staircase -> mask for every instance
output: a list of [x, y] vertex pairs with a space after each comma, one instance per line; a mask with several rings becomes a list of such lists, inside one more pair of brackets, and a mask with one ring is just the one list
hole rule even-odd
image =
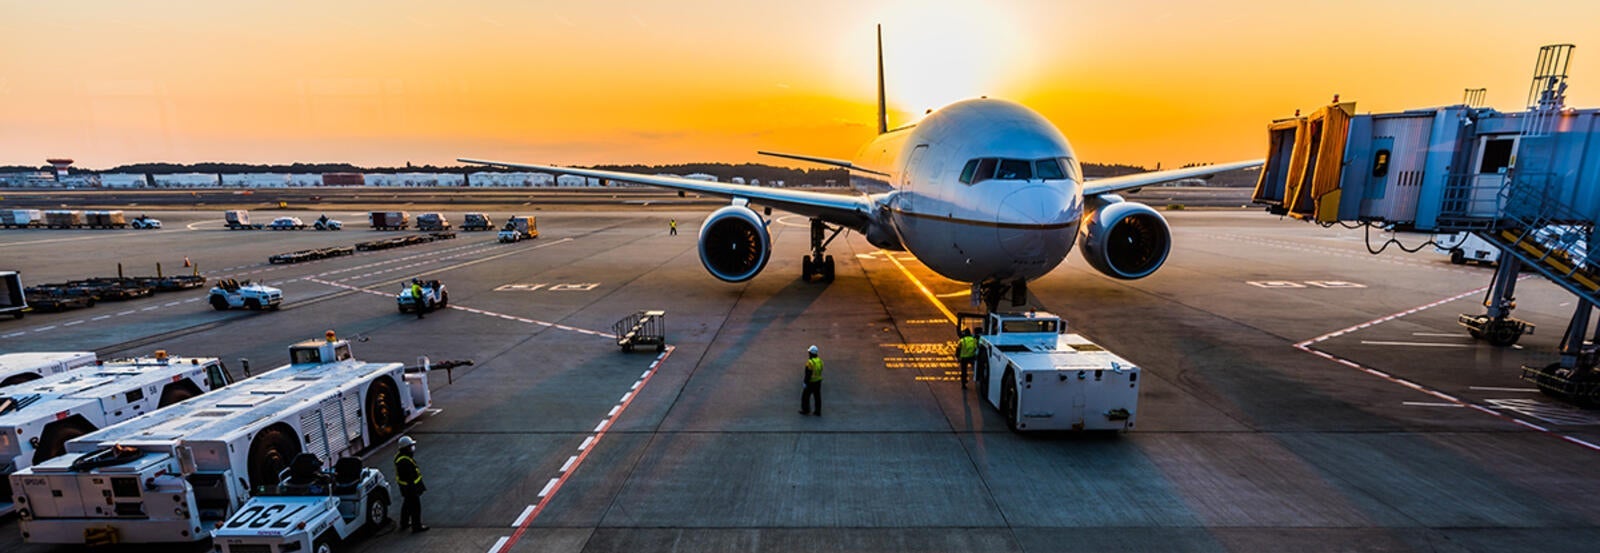
[[1544, 186], [1549, 175], [1512, 175], [1495, 197], [1500, 208], [1496, 217], [1486, 228], [1471, 230], [1480, 238], [1497, 245], [1504, 254], [1516, 257], [1524, 266], [1534, 270], [1570, 292], [1600, 306], [1600, 265], [1590, 261], [1587, 243], [1593, 232], [1593, 222], [1578, 214], [1567, 203], [1546, 194], [1554, 187]]

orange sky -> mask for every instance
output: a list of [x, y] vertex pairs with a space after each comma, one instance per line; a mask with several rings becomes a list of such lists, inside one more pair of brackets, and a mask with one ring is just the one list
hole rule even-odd
[[873, 23], [883, 22], [893, 123], [953, 101], [984, 94], [1024, 102], [1057, 123], [1086, 162], [1170, 165], [1260, 157], [1266, 121], [1318, 106], [1338, 92], [1362, 111], [1385, 111], [1458, 102], [1465, 87], [1487, 87], [1492, 107], [1520, 110], [1538, 45], [1559, 42], [1577, 43], [1568, 105], [1600, 108], [1600, 43], [1582, 43], [1599, 28], [1600, 2], [1406, 1], [912, 1], [767, 1], [239, 2], [44, 2], [0, 0], [0, 164], [39, 164], [45, 157], [68, 156], [91, 169], [138, 161], [347, 161], [367, 165], [446, 163], [459, 156], [572, 164], [623, 162], [760, 161], [757, 148], [847, 158], [871, 135], [873, 122]]

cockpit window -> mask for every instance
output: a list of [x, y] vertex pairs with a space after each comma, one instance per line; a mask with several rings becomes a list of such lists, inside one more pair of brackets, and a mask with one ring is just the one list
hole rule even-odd
[[976, 159], [972, 159], [965, 164], [960, 177], [960, 182], [967, 184], [971, 184], [973, 181], [973, 177], [977, 166], [980, 160]]
[[1035, 161], [1035, 175], [1042, 180], [1060, 180], [1066, 178], [1060, 164], [1057, 159], [1050, 158]]
[[995, 178], [999, 180], [1030, 180], [1032, 177], [1032, 167], [1030, 162], [1026, 160], [1008, 159], [1001, 159], [996, 173]]
[[974, 184], [988, 179], [993, 178], [997, 160], [993, 158], [981, 158], [977, 160], [976, 167], [969, 184]]

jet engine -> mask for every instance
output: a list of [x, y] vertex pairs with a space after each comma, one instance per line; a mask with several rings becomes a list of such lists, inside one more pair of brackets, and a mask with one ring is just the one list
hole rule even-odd
[[1125, 201], [1113, 194], [1090, 199], [1092, 214], [1086, 218], [1080, 238], [1080, 251], [1089, 264], [1102, 273], [1115, 278], [1131, 280], [1146, 277], [1162, 266], [1170, 251], [1171, 235], [1168, 224], [1158, 212], [1145, 204]]
[[737, 204], [724, 207], [712, 213], [705, 221], [699, 232], [699, 253], [702, 263], [711, 275], [722, 281], [734, 283], [747, 281], [760, 273], [770, 258], [771, 244], [765, 221], [754, 211], [744, 205]]

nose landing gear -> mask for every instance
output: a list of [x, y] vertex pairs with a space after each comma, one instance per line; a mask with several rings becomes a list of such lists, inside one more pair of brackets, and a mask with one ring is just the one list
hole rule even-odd
[[989, 313], [997, 312], [1001, 303], [1009, 295], [1011, 307], [1020, 307], [1028, 304], [1027, 282], [1021, 278], [1010, 282], [1002, 281], [990, 281], [973, 284], [974, 305], [981, 301]]
[[825, 283], [833, 281], [835, 274], [835, 265], [833, 256], [824, 254], [826, 246], [843, 231], [845, 227], [831, 227], [820, 219], [812, 218], [810, 222], [810, 240], [812, 253], [803, 258], [802, 269], [802, 280], [810, 282], [814, 280]]

